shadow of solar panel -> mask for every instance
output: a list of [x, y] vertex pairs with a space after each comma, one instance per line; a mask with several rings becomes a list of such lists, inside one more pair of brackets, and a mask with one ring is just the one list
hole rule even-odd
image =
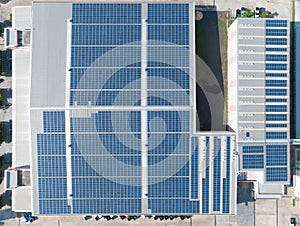
[[130, 184], [141, 184], [141, 182], [135, 182], [142, 180], [139, 178], [134, 179], [130, 178], [123, 178], [124, 184], [120, 184], [105, 178], [73, 178], [72, 182], [73, 194], [73, 199], [80, 198], [89, 198], [93, 199], [102, 198], [141, 198], [141, 186], [130, 186]]

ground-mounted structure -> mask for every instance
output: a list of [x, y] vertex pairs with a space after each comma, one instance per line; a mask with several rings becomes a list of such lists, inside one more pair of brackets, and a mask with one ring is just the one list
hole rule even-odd
[[238, 18], [230, 27], [228, 33], [228, 57], [229, 61], [228, 82], [228, 86], [229, 98], [228, 102], [229, 116], [229, 125], [237, 134], [237, 143], [240, 160], [239, 170], [247, 173], [247, 179], [257, 181], [256, 191], [257, 197], [264, 197], [264, 195], [279, 195], [284, 193], [283, 185], [289, 184], [290, 172], [289, 161], [290, 139], [290, 130], [289, 67], [289, 22], [284, 19], [266, 19]]

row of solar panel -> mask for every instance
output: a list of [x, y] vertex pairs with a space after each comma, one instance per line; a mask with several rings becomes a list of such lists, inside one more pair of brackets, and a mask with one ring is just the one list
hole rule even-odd
[[[117, 133], [121, 132], [130, 133], [130, 132], [139, 133], [141, 132], [141, 118], [140, 111], [100, 111], [96, 114], [92, 114], [92, 118], [71, 118], [71, 133], [90, 132], [99, 133], [106, 132], [104, 133], [110, 132]], [[162, 132], [166, 133], [171, 132], [189, 132], [189, 111], [148, 111], [148, 132]]]
[[[70, 91], [70, 106], [76, 105], [111, 106], [109, 105], [122, 106], [140, 106], [141, 95], [140, 91], [135, 91], [122, 90], [118, 91]], [[172, 91], [166, 90], [168, 91], [148, 91], [148, 106], [186, 106], [190, 105], [190, 97], [188, 91], [182, 91], [178, 90], [176, 91]]]
[[[141, 68], [75, 68], [71, 72], [71, 89], [98, 89], [96, 90], [105, 89], [140, 89], [141, 85]], [[190, 83], [189, 75], [186, 70], [182, 70], [179, 68], [147, 68], [147, 86], [148, 90], [155, 89], [189, 89]]]
[[[130, 65], [136, 64], [141, 62], [141, 46], [122, 45], [117, 47], [111, 46], [72, 46], [71, 67], [116, 67], [118, 68], [127, 67]], [[151, 67], [159, 66], [170, 65], [178, 67], [189, 67], [189, 55], [190, 53], [188, 49], [183, 47], [177, 46], [148, 46], [148, 66]], [[155, 42], [152, 44], [160, 44]], [[151, 63], [152, 61], [157, 63]]]
[[[111, 25], [107, 24], [98, 25], [92, 24], [80, 24], [82, 25], [73, 24], [72, 29], [72, 46], [79, 45], [141, 45], [141, 25], [128, 24], [124, 25], [120, 24]], [[148, 41], [147, 46], [155, 45], [189, 45], [189, 25], [147, 25], [148, 33]], [[85, 34], [89, 34], [89, 38], [87, 39]]]
[[[108, 154], [116, 155], [127, 154], [140, 154], [141, 144], [140, 137], [137, 137], [132, 134], [90, 134], [75, 134], [71, 136], [71, 149], [73, 155], [77, 155]], [[188, 153], [187, 145], [189, 140], [189, 135], [177, 133], [178, 134], [151, 134], [148, 139], [148, 154], [151, 155], [157, 154], [158, 155], [166, 155], [173, 154], [177, 153], [182, 154]]]
[[[266, 166], [286, 166], [287, 164], [287, 146], [285, 145], [266, 145]], [[264, 168], [264, 156], [263, 154], [243, 154], [243, 168], [247, 169]], [[263, 146], [245, 146], [242, 148], [246, 148], [251, 150], [254, 152], [247, 152], [249, 153], [263, 153], [262, 150], [263, 150]], [[246, 152], [242, 151], [245, 153], [248, 153]]]
[[226, 140], [226, 178], [223, 179], [223, 193], [222, 208], [222, 212], [225, 213], [229, 213], [230, 211], [230, 202], [231, 198], [230, 193], [231, 186], [230, 185], [230, 179], [231, 173], [230, 169], [231, 163], [231, 137], [227, 137]]
[[[103, 175], [118, 177], [127, 177], [131, 176], [133, 177], [140, 176], [141, 166], [141, 155], [132, 156], [72, 156], [72, 177], [97, 177]], [[149, 177], [154, 176], [162, 177], [183, 176], [189, 176], [189, 156], [165, 156], [148, 156], [148, 162], [151, 162], [148, 166], [148, 173]], [[45, 176], [58, 176], [67, 174], [65, 173], [45, 173], [44, 171], [44, 175], [40, 174], [38, 175]], [[65, 164], [53, 169], [60, 170], [60, 169], [65, 170]], [[51, 169], [51, 165], [47, 164], [45, 168], [47, 170]], [[155, 164], [152, 162], [156, 162]]]
[[213, 181], [213, 211], [220, 211], [220, 204], [221, 186], [221, 139], [214, 137], [214, 154]]
[[[77, 24], [77, 23], [90, 24], [140, 24], [142, 20], [141, 19], [141, 4], [73, 4], [72, 13], [72, 23]], [[189, 4], [148, 4], [148, 20], [147, 20], [149, 24], [189, 24]]]

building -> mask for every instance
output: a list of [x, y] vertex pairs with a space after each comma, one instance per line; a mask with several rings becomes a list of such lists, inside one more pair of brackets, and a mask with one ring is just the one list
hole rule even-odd
[[[18, 136], [13, 136], [13, 143], [17, 148], [12, 155], [17, 158], [21, 151], [29, 156], [31, 178], [29, 211], [36, 215], [79, 214], [136, 215], [144, 214], [167, 215], [218, 214], [236, 214], [236, 179], [235, 134], [231, 132], [209, 132], [201, 133], [196, 131], [195, 82], [194, 3], [159, 4], [143, 3], [100, 4], [44, 1], [34, 1], [31, 10], [31, 35], [30, 56], [30, 61], [26, 62], [28, 74], [14, 74], [15, 106], [13, 117], [14, 122], [13, 129], [21, 128], [20, 132], [29, 133], [29, 139], [24, 141]], [[13, 202], [18, 203], [19, 199], [13, 196]], [[20, 164], [12, 167], [23, 168]], [[22, 99], [23, 103], [17, 102], [18, 98]], [[17, 93], [22, 89], [23, 96]], [[10, 188], [16, 191], [15, 184]]]
[[228, 86], [229, 98], [228, 102], [229, 116], [229, 125], [236, 132], [237, 138], [237, 148], [240, 157], [239, 166], [239, 172], [246, 172], [247, 180], [252, 180], [256, 181], [255, 185], [257, 198], [261, 197], [280, 197], [284, 192], [284, 185], [289, 184], [290, 174], [289, 160], [290, 150], [290, 114], [289, 85], [290, 87], [289, 74], [289, 48], [290, 44], [289, 35], [289, 22], [284, 19], [264, 19], [238, 18], [230, 27], [228, 33], [228, 49], [233, 50], [228, 52], [229, 67], [228, 76]]

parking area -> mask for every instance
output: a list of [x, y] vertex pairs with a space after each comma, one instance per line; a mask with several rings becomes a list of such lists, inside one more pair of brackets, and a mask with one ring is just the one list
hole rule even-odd
[[228, 10], [232, 12], [234, 16], [234, 14], [236, 9], [243, 7], [249, 8], [254, 10], [257, 6], [260, 7], [264, 7], [272, 13], [278, 13], [278, 18], [286, 18], [291, 19], [292, 17], [292, 1], [294, 0], [233, 0], [196, 0], [196, 4], [201, 5], [216, 5], [218, 11], [224, 11]]

